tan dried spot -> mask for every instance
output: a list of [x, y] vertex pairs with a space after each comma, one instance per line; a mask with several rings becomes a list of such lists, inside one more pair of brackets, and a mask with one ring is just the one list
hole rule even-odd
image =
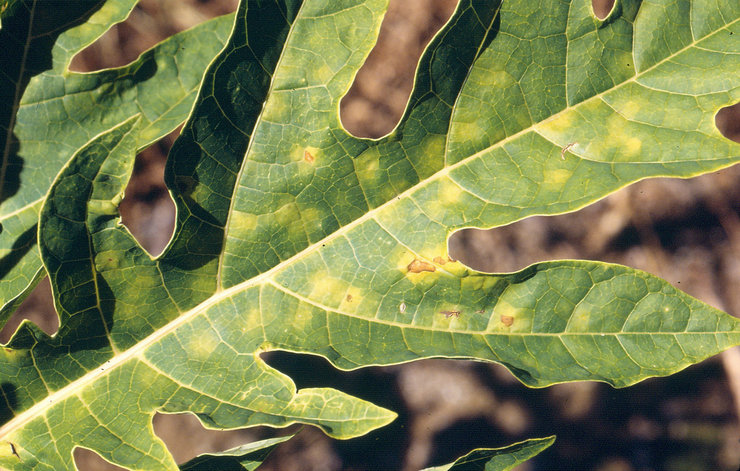
[[304, 151], [304, 157], [303, 155], [304, 161], [305, 161], [310, 164], [313, 164], [315, 161], [315, 157], [307, 150]]
[[347, 294], [346, 296], [346, 300], [347, 302], [351, 302], [352, 300], [352, 296], [351, 294]]
[[513, 326], [514, 318], [515, 317], [504, 315], [502, 315], [501, 317], [501, 321], [505, 326], [510, 327], [512, 324]]
[[437, 269], [434, 265], [426, 261], [420, 260], [415, 258], [407, 267], [408, 271], [412, 273], [433, 272]]
[[446, 319], [455, 316], [453, 317], [459, 318], [461, 311], [453, 310], [444, 310], [439, 312], [445, 316]]
[[439, 265], [443, 265], [449, 261], [444, 258], [439, 256], [435, 257], [434, 256], [433, 262]]

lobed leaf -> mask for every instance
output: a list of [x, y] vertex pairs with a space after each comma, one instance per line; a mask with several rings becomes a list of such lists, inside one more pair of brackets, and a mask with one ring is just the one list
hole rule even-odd
[[196, 413], [205, 425], [218, 428], [311, 423], [340, 439], [359, 435], [392, 421], [393, 413], [330, 388], [297, 389], [291, 379], [263, 363], [259, 353], [277, 349], [322, 355], [343, 370], [437, 356], [500, 362], [527, 385], [540, 387], [563, 381], [598, 380], [622, 387], [652, 376], [670, 374], [740, 342], [739, 321], [692, 298], [654, 276], [621, 266], [583, 260], [540, 263], [513, 274], [482, 274], [448, 258], [447, 236], [464, 226], [495, 227], [535, 214], [554, 214], [575, 210], [631, 182], [654, 175], [686, 177], [736, 163], [739, 145], [724, 139], [714, 125], [715, 111], [740, 99], [740, 7], [729, 1], [696, 2], [688, 7], [683, 3], [621, 0], [603, 22], [594, 16], [588, 0], [528, 2], [464, 0], [421, 58], [410, 104], [395, 131], [380, 140], [357, 139], [341, 128], [338, 105], [376, 38], [386, 0], [242, 1], [230, 40], [206, 73], [193, 112], [169, 158], [166, 177], [178, 210], [173, 241], [161, 256], [153, 260], [120, 224], [116, 210], [146, 118], [136, 116], [99, 135], [80, 150], [55, 179], [41, 210], [38, 242], [61, 320], [59, 334], [50, 338], [30, 323], [23, 323], [0, 356], [0, 371], [8, 421], [0, 430], [0, 465], [13, 469], [72, 469], [71, 452], [76, 445], [93, 449], [110, 462], [133, 469], [178, 469], [150, 426], [155, 411]]
[[135, 61], [127, 66], [90, 73], [70, 72], [68, 66], [73, 57], [112, 26], [126, 18], [138, 0], [85, 0], [69, 2], [62, 8], [47, 2], [17, 1], [8, 5], [2, 13], [3, 26], [0, 32], [0, 43], [6, 51], [0, 58], [0, 89], [4, 98], [0, 104], [0, 147], [3, 153], [0, 168], [0, 301], [0, 325], [4, 324], [11, 313], [44, 275], [36, 244], [38, 215], [44, 198], [54, 177], [71, 156], [97, 135], [138, 114], [145, 124], [140, 127], [138, 150], [167, 134], [184, 121], [190, 111], [205, 68], [225, 43], [234, 15], [217, 18], [166, 40], [144, 53]]
[[543, 438], [531, 439], [504, 447], [496, 448], [477, 449], [458, 459], [453, 463], [424, 469], [423, 471], [507, 471], [539, 454], [554, 443], [555, 436]]
[[270, 453], [277, 445], [290, 439], [293, 435], [264, 440], [240, 446], [219, 453], [205, 454], [199, 456], [179, 467], [183, 471], [203, 471], [216, 470], [253, 471], [265, 460]]

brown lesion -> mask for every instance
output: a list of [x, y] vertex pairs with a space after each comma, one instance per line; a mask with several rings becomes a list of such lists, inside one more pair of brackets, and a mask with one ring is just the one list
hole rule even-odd
[[408, 272], [412, 273], [431, 272], [436, 272], [436, 267], [430, 262], [418, 259], [414, 259], [407, 267]]
[[512, 326], [514, 322], [514, 318], [513, 316], [503, 315], [501, 317], [501, 323], [508, 327]]
[[459, 318], [461, 313], [461, 311], [455, 310], [444, 310], [439, 312], [444, 315], [448, 319], [452, 317]]
[[310, 164], [313, 164], [315, 161], [315, 157], [307, 150], [305, 150], [304, 153], [303, 157], [304, 161]]

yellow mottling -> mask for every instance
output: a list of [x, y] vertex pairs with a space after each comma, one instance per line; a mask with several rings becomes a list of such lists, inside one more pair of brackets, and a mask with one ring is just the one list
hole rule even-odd
[[632, 120], [637, 116], [642, 107], [640, 103], [630, 100], [620, 106], [619, 113], [627, 119]]
[[321, 218], [321, 213], [317, 208], [313, 207], [308, 207], [301, 210], [300, 215], [301, 213], [301, 220], [306, 223], [314, 225], [318, 225]]
[[313, 320], [313, 308], [304, 303], [298, 304], [298, 306], [290, 322], [290, 332], [300, 332], [310, 330], [310, 325]]
[[497, 88], [506, 88], [510, 87], [517, 82], [511, 74], [504, 70], [495, 70], [486, 74], [487, 81], [493, 86]]
[[363, 185], [370, 187], [378, 184], [382, 181], [383, 174], [379, 168], [380, 155], [376, 147], [371, 147], [360, 154], [354, 161], [355, 168], [358, 178]]
[[431, 134], [423, 139], [421, 146], [423, 153], [428, 156], [428, 160], [432, 160], [438, 156], [443, 152], [446, 141], [445, 136], [440, 135], [436, 134]]
[[327, 306], [335, 308], [346, 302], [346, 294], [350, 292], [348, 283], [344, 281], [327, 275], [326, 273], [318, 272], [310, 280], [310, 290], [309, 298]]
[[243, 326], [241, 330], [245, 333], [246, 331], [254, 326], [259, 325], [262, 321], [260, 310], [257, 308], [252, 308], [244, 311], [241, 314], [243, 321], [240, 322]]
[[460, 187], [452, 182], [446, 179], [445, 179], [440, 182], [438, 189], [438, 201], [444, 206], [452, 206], [457, 204], [461, 199], [462, 195], [462, 191]]
[[484, 292], [489, 292], [497, 283], [502, 282], [502, 278], [481, 274], [477, 275], [473, 275], [462, 278], [461, 285], [463, 291]]
[[565, 140], [561, 137], [565, 134], [567, 135], [575, 120], [576, 116], [574, 111], [566, 111], [554, 118], [541, 124], [536, 125], [536, 129], [547, 137], [552, 140], [561, 141]]
[[625, 153], [629, 156], [633, 156], [639, 153], [641, 149], [642, 143], [640, 139], [636, 137], [631, 137], [626, 140], [624, 144], [624, 149]]
[[254, 230], [257, 226], [257, 216], [253, 214], [243, 212], [234, 210], [231, 215], [230, 229], [232, 228], [241, 233]]
[[642, 144], [641, 140], [633, 135], [630, 130], [627, 121], [619, 115], [613, 114], [607, 121], [606, 126], [609, 133], [605, 140], [601, 145], [602, 149], [607, 149], [614, 152], [624, 159], [635, 156], [641, 149]]
[[326, 84], [331, 81], [335, 74], [334, 71], [327, 65], [325, 64], [321, 66], [313, 68], [310, 70], [312, 78], [310, 82], [314, 84]]
[[560, 188], [569, 180], [572, 175], [572, 171], [568, 169], [552, 169], [544, 171], [544, 184], [548, 187]]
[[271, 97], [266, 103], [263, 114], [263, 119], [270, 122], [281, 123], [291, 122], [290, 121], [292, 110], [290, 104], [290, 97], [284, 92], [278, 91], [273, 93]]
[[579, 304], [574, 310], [568, 323], [567, 332], [586, 332], [590, 330], [589, 325], [591, 317], [591, 308], [583, 305]]
[[455, 122], [450, 131], [450, 140], [455, 142], [472, 141], [476, 141], [480, 140], [480, 137], [486, 135], [486, 133], [479, 124], [478, 122]]
[[202, 359], [210, 356], [220, 343], [220, 340], [216, 334], [210, 330], [206, 330], [199, 335], [193, 337], [188, 343], [187, 349], [193, 357]]

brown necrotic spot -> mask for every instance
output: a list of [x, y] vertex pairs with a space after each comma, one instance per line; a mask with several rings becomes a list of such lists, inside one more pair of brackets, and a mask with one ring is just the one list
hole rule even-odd
[[440, 256], [436, 256], [438, 257], [434, 257], [433, 262], [439, 265], [444, 265], [448, 260]]
[[510, 327], [512, 324], [513, 326], [514, 319], [512, 316], [502, 315], [501, 318], [501, 323], [508, 327]]
[[304, 161], [305, 161], [310, 164], [313, 164], [315, 161], [315, 157], [307, 150], [304, 151], [304, 157], [303, 155]]
[[352, 296], [351, 294], [347, 294], [346, 296], [346, 300], [347, 302], [351, 302], [352, 300]]
[[445, 316], [446, 319], [455, 316], [453, 317], [459, 318], [461, 311], [453, 310], [444, 310], [439, 312]]
[[434, 265], [424, 260], [414, 259], [407, 267], [408, 271], [412, 273], [430, 272], [434, 272], [436, 269]]

